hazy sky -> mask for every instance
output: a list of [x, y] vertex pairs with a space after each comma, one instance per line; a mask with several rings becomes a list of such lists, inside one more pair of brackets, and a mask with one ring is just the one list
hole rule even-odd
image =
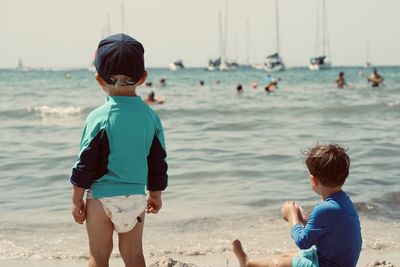
[[[109, 15], [112, 33], [121, 32], [121, 0], [0, 0], [0, 68], [15, 68], [21, 56], [25, 65], [35, 67], [88, 67]], [[182, 58], [186, 66], [206, 66], [209, 58], [218, 56], [218, 9], [224, 10], [225, 0], [124, 0], [127, 32], [141, 41], [145, 47], [146, 66], [166, 67], [173, 58]], [[326, 0], [332, 61], [334, 65], [361, 65], [365, 63], [368, 38], [370, 61], [376, 65], [400, 65], [400, 0]], [[275, 13], [274, 0], [228, 0], [228, 57], [243, 62], [247, 59], [247, 46], [249, 46], [251, 62], [261, 62], [265, 56], [275, 50]], [[280, 13], [281, 53], [287, 66], [306, 66], [315, 49], [316, 29], [316, 9], [318, 0], [279, 0]], [[249, 41], [247, 37], [246, 21], [250, 21]]]

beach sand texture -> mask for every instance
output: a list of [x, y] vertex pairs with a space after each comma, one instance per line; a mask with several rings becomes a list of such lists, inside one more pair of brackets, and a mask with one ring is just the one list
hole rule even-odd
[[[222, 257], [208, 257], [200, 256], [192, 258], [188, 258], [180, 256], [176, 256], [172, 258], [167, 256], [164, 256], [157, 259], [147, 259], [147, 262], [153, 262], [150, 264], [146, 264], [150, 267], [237, 267], [239, 266], [233, 257], [228, 258]], [[3, 267], [55, 267], [53, 266], [62, 267], [87, 267], [87, 260], [25, 260], [0, 260], [0, 266]], [[375, 252], [363, 252], [357, 267], [396, 267], [400, 266], [398, 262], [400, 262], [400, 255], [395, 252], [380, 252], [378, 257]], [[121, 259], [115, 259], [115, 258], [110, 261], [110, 267], [125, 267]], [[372, 257], [380, 258], [379, 259], [371, 260]], [[385, 258], [390, 259], [392, 260], [385, 260]], [[392, 263], [397, 262], [397, 264]]]

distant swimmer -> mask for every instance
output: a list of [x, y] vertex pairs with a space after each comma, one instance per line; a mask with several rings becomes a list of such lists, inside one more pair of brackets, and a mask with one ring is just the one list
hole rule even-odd
[[372, 74], [368, 76], [368, 83], [371, 83], [372, 87], [379, 87], [382, 83], [383, 85], [384, 78], [379, 74], [378, 73], [376, 68], [374, 68]]
[[255, 82], [253, 82], [252, 81], [251, 86], [253, 89], [257, 89], [257, 83]]
[[341, 88], [348, 87], [348, 86], [345, 80], [344, 73], [345, 72], [340, 72], [338, 75], [338, 76], [335, 82], [338, 88]]
[[150, 105], [157, 104], [164, 104], [165, 100], [163, 97], [156, 97], [154, 91], [151, 91], [148, 95], [146, 99], [145, 98], [144, 102]]
[[145, 85], [147, 87], [152, 87], [152, 82], [150, 81], [148, 82], [146, 82]]
[[268, 76], [264, 77], [263, 80], [263, 81], [265, 84], [264, 88], [266, 92], [270, 93], [271, 92], [277, 89], [278, 89], [278, 81], [280, 81], [280, 78], [277, 79], [273, 78], [269, 73]]
[[204, 85], [204, 81], [202, 80], [200, 80], [199, 83], [200, 86], [203, 86]]
[[239, 93], [240, 94], [244, 92], [242, 84], [238, 84], [236, 88], [238, 94]]
[[166, 86], [166, 80], [167, 79], [163, 78], [159, 80], [161, 86]]
[[276, 80], [271, 81], [270, 83], [266, 84], [264, 90], [265, 88], [265, 91], [269, 93], [273, 91], [277, 88], [277, 84], [278, 84]]

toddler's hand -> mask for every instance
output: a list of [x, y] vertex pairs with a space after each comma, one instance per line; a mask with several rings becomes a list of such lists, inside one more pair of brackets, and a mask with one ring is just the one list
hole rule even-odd
[[76, 203], [73, 203], [72, 212], [72, 214], [76, 223], [81, 224], [85, 221], [86, 217], [85, 208], [85, 204], [83, 200], [82, 199]]
[[147, 199], [147, 204], [146, 213], [152, 213], [154, 214], [158, 213], [162, 206], [162, 202], [161, 197], [157, 197], [149, 195]]

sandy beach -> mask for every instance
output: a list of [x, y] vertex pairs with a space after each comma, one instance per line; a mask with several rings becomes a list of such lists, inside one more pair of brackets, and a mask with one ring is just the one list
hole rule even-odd
[[[219, 255], [207, 256], [195, 256], [169, 255], [167, 256], [177, 261], [200, 267], [204, 266], [227, 267], [235, 267], [239, 265], [231, 252]], [[379, 266], [383, 267], [396, 266], [400, 266], [400, 255], [399, 251], [391, 250], [363, 250], [357, 266], [361, 267], [368, 266]], [[87, 260], [56, 260], [58, 259], [50, 260], [35, 260], [0, 260], [0, 267], [11, 267], [51, 267], [55, 266], [60, 267], [83, 267], [87, 266]], [[166, 258], [164, 257], [147, 257], [146, 260], [147, 266], [151, 266], [154, 264], [158, 263], [160, 267], [160, 262]], [[115, 267], [123, 267], [124, 265], [121, 258], [113, 258], [110, 262], [110, 266]], [[390, 263], [392, 264], [368, 265], [376, 261]], [[179, 267], [179, 264], [175, 265]]]

